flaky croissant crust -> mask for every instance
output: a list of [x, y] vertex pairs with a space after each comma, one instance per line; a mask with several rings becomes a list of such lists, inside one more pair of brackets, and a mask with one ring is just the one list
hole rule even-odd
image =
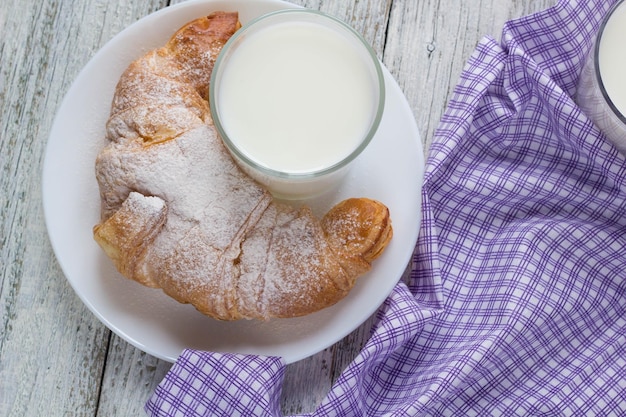
[[190, 303], [202, 313], [222, 321], [249, 318], [264, 319], [305, 315], [334, 304], [345, 296], [387, 246], [393, 234], [388, 209], [381, 203], [367, 198], [353, 198], [340, 202], [321, 219], [317, 219], [308, 207], [295, 208], [275, 201], [269, 192], [241, 172], [224, 147], [212, 123], [207, 101], [211, 69], [222, 46], [240, 26], [236, 13], [217, 12], [188, 23], [175, 33], [164, 47], [151, 51], [130, 64], [117, 84], [106, 129], [107, 144], [97, 157], [96, 172], [102, 203], [101, 221], [93, 230], [95, 239], [122, 275], [150, 287], [159, 288], [179, 302]]

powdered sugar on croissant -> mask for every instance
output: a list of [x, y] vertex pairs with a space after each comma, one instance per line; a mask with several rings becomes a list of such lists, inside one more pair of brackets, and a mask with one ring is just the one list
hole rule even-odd
[[210, 73], [220, 48], [239, 27], [237, 14], [219, 12], [189, 23], [179, 30], [164, 47], [148, 53], [130, 65], [118, 82], [107, 127], [108, 143], [96, 159], [96, 173], [102, 201], [102, 220], [94, 229], [94, 237], [122, 274], [147, 286], [160, 288], [181, 303], [190, 303], [207, 316], [223, 320], [302, 316], [334, 304], [349, 292], [358, 277], [370, 269], [370, 264], [385, 248], [392, 236], [389, 212], [382, 203], [359, 197], [341, 202], [318, 220], [307, 207], [296, 208], [274, 201], [270, 193], [244, 174], [231, 158], [213, 127], [207, 102]]

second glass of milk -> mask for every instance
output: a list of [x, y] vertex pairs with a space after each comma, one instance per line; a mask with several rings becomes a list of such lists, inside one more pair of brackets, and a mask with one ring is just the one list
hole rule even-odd
[[341, 21], [316, 11], [305, 9], [288, 9], [264, 16], [245, 25], [230, 39], [220, 54], [213, 70], [210, 89], [210, 104], [214, 122], [226, 146], [244, 171], [269, 188], [276, 197], [287, 199], [308, 198], [322, 193], [337, 183], [353, 160], [365, 149], [377, 130], [382, 115], [385, 93], [381, 67], [375, 54], [358, 33]]
[[626, 155], [626, 55], [624, 51], [626, 40], [626, 2], [622, 0], [613, 6], [605, 18], [598, 33], [594, 47], [583, 69], [577, 89], [577, 103], [580, 107], [603, 132], [622, 154]]

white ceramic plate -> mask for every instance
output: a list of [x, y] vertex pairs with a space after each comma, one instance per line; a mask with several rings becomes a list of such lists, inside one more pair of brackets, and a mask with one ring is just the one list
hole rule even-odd
[[104, 145], [104, 128], [116, 82], [128, 64], [143, 53], [165, 43], [178, 28], [190, 20], [217, 10], [238, 10], [243, 23], [259, 15], [279, 9], [296, 6], [276, 0], [248, 1], [242, 0], [220, 1], [202, 0], [187, 2], [161, 10], [138, 21], [117, 35], [100, 50], [80, 73], [64, 99], [54, 122], [47, 147], [43, 172], [43, 199], [46, 223], [53, 248], [66, 277], [82, 301], [110, 329], [137, 348], [173, 363], [184, 348], [278, 356], [290, 363], [314, 354], [337, 342], [367, 320], [383, 302], [401, 276], [412, 255], [421, 219], [421, 188], [424, 164], [422, 146], [413, 115], [400, 89], [388, 71], [384, 69], [387, 93], [385, 112], [377, 134], [369, 147], [359, 158], [340, 189], [309, 203], [320, 213], [345, 197], [370, 197], [384, 202], [390, 209], [395, 236], [383, 255], [343, 301], [329, 308], [305, 317], [264, 322], [251, 321], [221, 322], [205, 317], [188, 305], [182, 305], [164, 295], [160, 290], [146, 288], [119, 275], [92, 238], [92, 227], [98, 222], [100, 206], [98, 188], [94, 173], [95, 156]]

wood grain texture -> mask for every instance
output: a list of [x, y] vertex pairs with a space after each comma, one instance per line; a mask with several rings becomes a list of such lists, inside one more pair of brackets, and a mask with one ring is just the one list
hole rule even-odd
[[[112, 334], [83, 305], [66, 281], [49, 244], [43, 217], [40, 180], [44, 152], [52, 122], [63, 97], [82, 68], [104, 43], [136, 20], [167, 5], [167, 1], [77, 0], [72, 2], [23, 0], [0, 0], [0, 416], [140, 416], [145, 402], [172, 365], [143, 353]], [[479, 40], [486, 34], [498, 38], [505, 20], [542, 10], [557, 0], [293, 0], [298, 4], [330, 13], [350, 23], [371, 43], [404, 92], [413, 111], [427, 152], [428, 146], [462, 69]], [[313, 411], [345, 368], [356, 356], [368, 338], [375, 319], [371, 318], [364, 325], [330, 348], [287, 367], [281, 402], [283, 412], [288, 415]]]
[[499, 40], [504, 21], [542, 10], [556, 3], [555, 0], [514, 1], [482, 0], [465, 0], [453, 1], [447, 0], [429, 1], [395, 0], [391, 12], [385, 47], [383, 62], [397, 80], [413, 111], [427, 152], [437, 126], [465, 64], [478, 42], [487, 35]]
[[1, 64], [0, 95], [1, 138], [0, 145], [0, 275], [0, 305], [2, 329], [0, 333], [0, 416], [94, 416], [97, 409], [110, 332], [84, 307], [66, 281], [54, 257], [47, 237], [41, 204], [41, 170], [48, 134], [57, 109], [65, 93], [81, 69], [106, 40], [141, 16], [163, 7], [162, 3], [151, 4], [147, 2], [131, 7], [124, 2], [72, 2], [4, 1], [0, 9], [0, 60]]

